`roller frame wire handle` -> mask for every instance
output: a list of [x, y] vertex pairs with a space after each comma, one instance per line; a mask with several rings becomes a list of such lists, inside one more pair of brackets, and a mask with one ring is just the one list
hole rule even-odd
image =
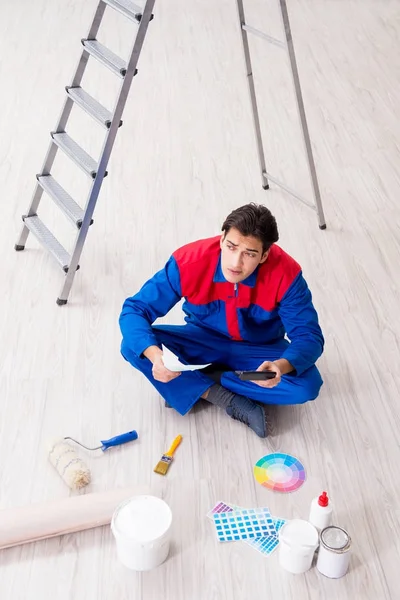
[[115, 436], [107, 440], [101, 440], [101, 445], [93, 448], [88, 447], [75, 439], [71, 437], [65, 437], [64, 440], [70, 440], [74, 442], [85, 449], [89, 451], [93, 451], [101, 449], [103, 452], [110, 448], [134, 441], [139, 438], [136, 430], [133, 430], [126, 433]]

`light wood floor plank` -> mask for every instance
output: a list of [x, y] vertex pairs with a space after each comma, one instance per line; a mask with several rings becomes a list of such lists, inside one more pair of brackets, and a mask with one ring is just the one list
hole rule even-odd
[[[70, 493], [49, 463], [43, 446], [49, 437], [70, 435], [89, 445], [135, 427], [140, 440], [100, 456], [85, 456], [93, 474], [92, 492], [146, 482], [170, 503], [174, 514], [172, 551], [169, 560], [154, 573], [132, 574], [118, 564], [111, 532], [104, 528], [0, 552], [1, 599], [84, 600], [237, 600], [270, 597], [299, 600], [398, 599], [399, 534], [400, 386], [400, 210], [399, 201], [400, 11], [398, 1], [354, 0], [295, 0], [289, 5], [296, 50], [328, 229], [319, 232], [315, 213], [272, 185], [268, 193], [261, 190], [235, 0], [158, 1], [112, 158], [68, 306], [59, 309], [55, 303], [63, 279], [56, 266], [30, 237], [24, 254], [12, 249], [53, 129], [95, 7], [95, 2], [3, 2], [0, 23], [0, 178], [2, 185], [1, 219], [0, 382], [2, 409], [0, 424], [0, 508], [65, 497]], [[120, 356], [118, 318], [123, 301], [160, 267], [178, 245], [216, 233], [229, 210], [249, 201], [266, 202], [278, 218], [282, 245], [301, 262], [317, 306], [326, 338], [326, 350], [319, 364], [325, 383], [319, 400], [301, 407], [271, 408], [273, 435], [264, 442], [211, 406], [199, 405], [184, 418], [165, 408], [156, 393]], [[248, 506], [269, 506], [274, 515], [307, 518], [312, 497], [327, 488], [335, 507], [335, 521], [349, 530], [354, 544], [350, 573], [340, 581], [329, 581], [313, 569], [304, 576], [293, 577], [279, 569], [277, 554], [266, 559], [244, 543], [219, 544], [205, 515], [217, 500]], [[308, 198], [311, 192], [288, 68], [279, 50], [254, 37], [251, 45], [268, 169]], [[254, 481], [251, 468], [260, 457], [274, 449], [295, 454], [306, 464], [307, 482], [298, 492], [285, 496], [269, 493]], [[116, 53], [127, 54], [134, 29], [107, 8], [107, 20], [98, 38]], [[281, 36], [277, 1], [248, 0], [248, 23], [276, 37]], [[111, 109], [117, 88], [113, 76], [94, 63], [84, 85]], [[71, 135], [95, 155], [104, 133], [77, 109], [71, 121]], [[84, 202], [89, 184], [66, 159], [60, 159], [55, 172], [77, 201]], [[47, 200], [39, 213], [64, 243], [71, 245], [75, 232]], [[152, 468], [177, 432], [185, 438], [165, 481], [153, 473]], [[182, 322], [178, 306], [165, 322]]]

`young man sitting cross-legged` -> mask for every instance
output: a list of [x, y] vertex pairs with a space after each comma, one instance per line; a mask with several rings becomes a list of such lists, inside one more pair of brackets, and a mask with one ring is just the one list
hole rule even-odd
[[[267, 437], [267, 425], [264, 407], [268, 404], [299, 404], [315, 399], [323, 383], [315, 363], [323, 351], [324, 341], [310, 292], [299, 264], [276, 244], [279, 236], [275, 219], [266, 207], [249, 204], [232, 211], [223, 224], [222, 235], [189, 243], [175, 251], [164, 266], [133, 296], [125, 300], [119, 320], [122, 336], [121, 352], [125, 359], [144, 374], [170, 406], [184, 416], [200, 398], [224, 409], [231, 418], [244, 422], [260, 437]], [[162, 344], [173, 352], [184, 364], [199, 364], [212, 363], [212, 369], [176, 373], [169, 371], [163, 364]], [[182, 297], [186, 325], [152, 325], [156, 319], [165, 315]], [[274, 371], [275, 378], [261, 381], [242, 381], [234, 371]], [[217, 380], [214, 371], [220, 371]]]

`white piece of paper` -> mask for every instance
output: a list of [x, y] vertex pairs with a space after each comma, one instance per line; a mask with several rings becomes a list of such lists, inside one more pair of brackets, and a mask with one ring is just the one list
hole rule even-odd
[[182, 364], [177, 356], [170, 350], [163, 345], [162, 344], [163, 355], [162, 359], [165, 367], [171, 371], [175, 372], [192, 371], [205, 368], [211, 364], [211, 363], [204, 364], [200, 365], [188, 365]]

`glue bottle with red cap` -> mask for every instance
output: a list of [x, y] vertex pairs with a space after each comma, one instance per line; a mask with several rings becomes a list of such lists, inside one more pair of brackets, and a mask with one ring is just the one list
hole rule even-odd
[[313, 525], [320, 531], [331, 524], [332, 510], [332, 506], [328, 497], [327, 492], [323, 491], [321, 495], [313, 499], [311, 503], [310, 513], [309, 518], [309, 522]]

